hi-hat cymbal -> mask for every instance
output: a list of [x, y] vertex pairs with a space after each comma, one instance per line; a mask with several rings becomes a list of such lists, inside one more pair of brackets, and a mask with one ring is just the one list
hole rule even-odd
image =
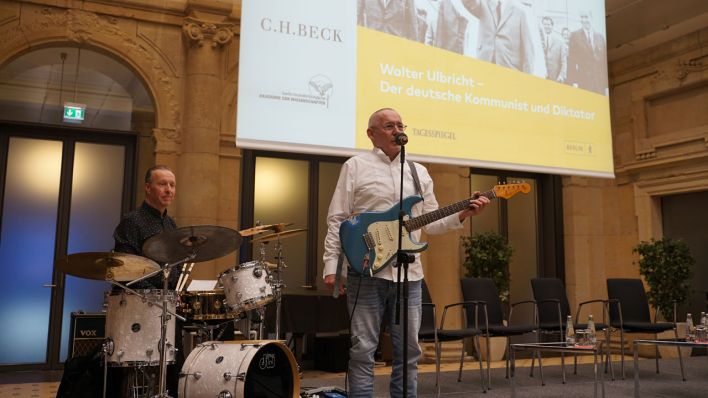
[[130, 281], [136, 279], [160, 269], [159, 265], [153, 261], [147, 258], [135, 255], [124, 253], [100, 252], [85, 252], [72, 254], [58, 260], [56, 264], [58, 269], [67, 274], [77, 277], [98, 280], [114, 280], [119, 282]]
[[308, 230], [306, 229], [292, 229], [294, 230], [289, 230], [277, 233], [270, 234], [257, 237], [252, 240], [252, 243], [261, 242], [265, 243], [276, 240], [281, 239], [287, 238], [302, 234]]
[[148, 257], [160, 263], [173, 263], [195, 254], [195, 257], [188, 260], [192, 262], [201, 262], [219, 258], [236, 250], [241, 243], [241, 235], [236, 231], [226, 227], [207, 225], [181, 227], [173, 230], [166, 230], [148, 239], [143, 245], [143, 253]]
[[288, 226], [293, 225], [293, 223], [279, 223], [277, 224], [261, 225], [246, 229], [238, 231], [240, 235], [245, 237], [254, 235], [271, 230], [275, 232], [282, 232], [285, 227]]

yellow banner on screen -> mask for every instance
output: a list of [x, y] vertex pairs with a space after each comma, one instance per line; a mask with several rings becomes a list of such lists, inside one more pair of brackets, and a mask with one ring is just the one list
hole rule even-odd
[[603, 174], [613, 173], [611, 135], [608, 97], [412, 41], [360, 27], [358, 31], [357, 78], [357, 106], [356, 147], [363, 149], [372, 147], [366, 133], [368, 117], [376, 108], [389, 107], [397, 109], [408, 126], [409, 143], [407, 147], [410, 154], [432, 156], [443, 156], [451, 159], [487, 161], [518, 165], [534, 165], [566, 170], [586, 170]]

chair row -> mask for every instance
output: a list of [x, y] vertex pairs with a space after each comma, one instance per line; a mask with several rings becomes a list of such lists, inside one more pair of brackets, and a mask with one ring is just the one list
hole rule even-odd
[[[564, 341], [570, 307], [563, 282], [556, 278], [535, 278], [531, 281], [534, 299], [510, 304], [508, 318], [506, 316], [496, 287], [491, 278], [461, 278], [461, 286], [463, 301], [445, 305], [439, 326], [436, 325], [436, 308], [431, 299], [427, 286], [423, 281], [423, 314], [419, 338], [421, 342], [435, 342], [436, 384], [439, 392], [439, 373], [442, 342], [473, 339], [475, 350], [480, 353], [479, 337], [488, 337], [500, 336], [509, 337], [535, 333], [538, 342], [541, 334], [558, 334], [559, 341]], [[606, 341], [605, 362], [613, 374], [610, 356], [610, 334], [619, 330], [622, 375], [624, 379], [624, 333], [658, 333], [673, 329], [677, 339], [676, 322], [654, 322], [651, 318], [645, 291], [641, 279], [607, 279], [608, 299], [589, 300], [579, 304], [574, 323], [575, 329], [586, 329], [588, 324], [577, 322], [583, 306], [595, 303], [602, 306], [602, 320], [595, 324], [597, 330], [604, 332]], [[446, 327], [446, 319], [449, 309], [461, 307], [465, 314], [462, 328], [452, 329]], [[522, 305], [533, 307], [533, 323], [519, 323], [513, 319], [514, 308]], [[483, 391], [491, 387], [489, 345], [487, 343], [487, 355], [486, 378], [483, 369], [481, 355], [477, 355], [480, 369], [480, 378]], [[458, 381], [461, 381], [465, 349], [462, 343]], [[683, 377], [685, 381], [681, 351], [677, 348]], [[509, 377], [509, 364], [507, 355], [505, 376]], [[507, 338], [506, 354], [508, 354], [510, 342]], [[537, 355], [541, 368], [541, 356], [534, 354], [534, 363]], [[656, 370], [659, 371], [657, 348]], [[531, 373], [534, 366], [532, 361]]]
[[[666, 331], [673, 330], [675, 339], [678, 339], [676, 324], [676, 303], [673, 310], [674, 318], [672, 322], [656, 322], [656, 318], [659, 308], [655, 308], [655, 312], [652, 320], [645, 290], [641, 279], [617, 278], [610, 278], [606, 280], [607, 286], [608, 298], [591, 300], [579, 303], [574, 319], [574, 327], [582, 329], [588, 326], [578, 321], [584, 304], [601, 303], [603, 309], [602, 322], [596, 323], [596, 329], [604, 331], [607, 344], [607, 356], [610, 354], [610, 334], [619, 331], [620, 337], [621, 373], [624, 380], [625, 333], [635, 333], [654, 334], [656, 339], [657, 334]], [[531, 281], [534, 297], [538, 305], [539, 330], [548, 332], [558, 330], [562, 336], [565, 329], [567, 316], [571, 314], [566, 292], [562, 280], [555, 278], [536, 278]], [[683, 377], [684, 376], [683, 363], [680, 351], [677, 347]], [[658, 353], [658, 346], [656, 353], [656, 371], [659, 372]]]

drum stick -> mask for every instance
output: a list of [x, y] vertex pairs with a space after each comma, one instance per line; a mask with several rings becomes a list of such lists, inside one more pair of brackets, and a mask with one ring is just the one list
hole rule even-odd
[[180, 276], [180, 282], [177, 287], [176, 289], [179, 293], [180, 292], [182, 291], [185, 284], [186, 283], [187, 275], [186, 270], [187, 272], [188, 265], [186, 262], [183, 266], [182, 272]]
[[180, 287], [181, 287], [185, 273], [185, 270], [187, 266], [186, 262], [185, 264], [182, 265], [182, 269], [176, 285], [176, 291], [181, 291]]
[[181, 289], [179, 291], [186, 289], [189, 278], [192, 270], [195, 263], [190, 263], [184, 278], [183, 285]]

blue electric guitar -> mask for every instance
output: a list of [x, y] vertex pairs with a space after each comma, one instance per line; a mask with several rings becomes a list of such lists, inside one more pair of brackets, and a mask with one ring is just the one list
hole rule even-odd
[[[395, 260], [398, 247], [398, 220], [399, 208], [398, 204], [385, 212], [368, 212], [357, 214], [346, 220], [340, 226], [339, 232], [342, 250], [352, 269], [358, 274], [372, 276], [383, 269]], [[407, 252], [421, 252], [427, 248], [427, 243], [414, 242], [411, 238], [410, 233], [431, 223], [468, 208], [470, 199], [482, 196], [492, 199], [501, 197], [507, 199], [519, 192], [528, 193], [531, 189], [528, 183], [496, 185], [490, 190], [473, 197], [410, 219], [411, 208], [423, 199], [419, 196], [409, 196], [403, 200], [403, 209], [407, 215], [404, 218], [404, 228], [408, 233], [403, 235], [402, 244], [402, 249]]]

